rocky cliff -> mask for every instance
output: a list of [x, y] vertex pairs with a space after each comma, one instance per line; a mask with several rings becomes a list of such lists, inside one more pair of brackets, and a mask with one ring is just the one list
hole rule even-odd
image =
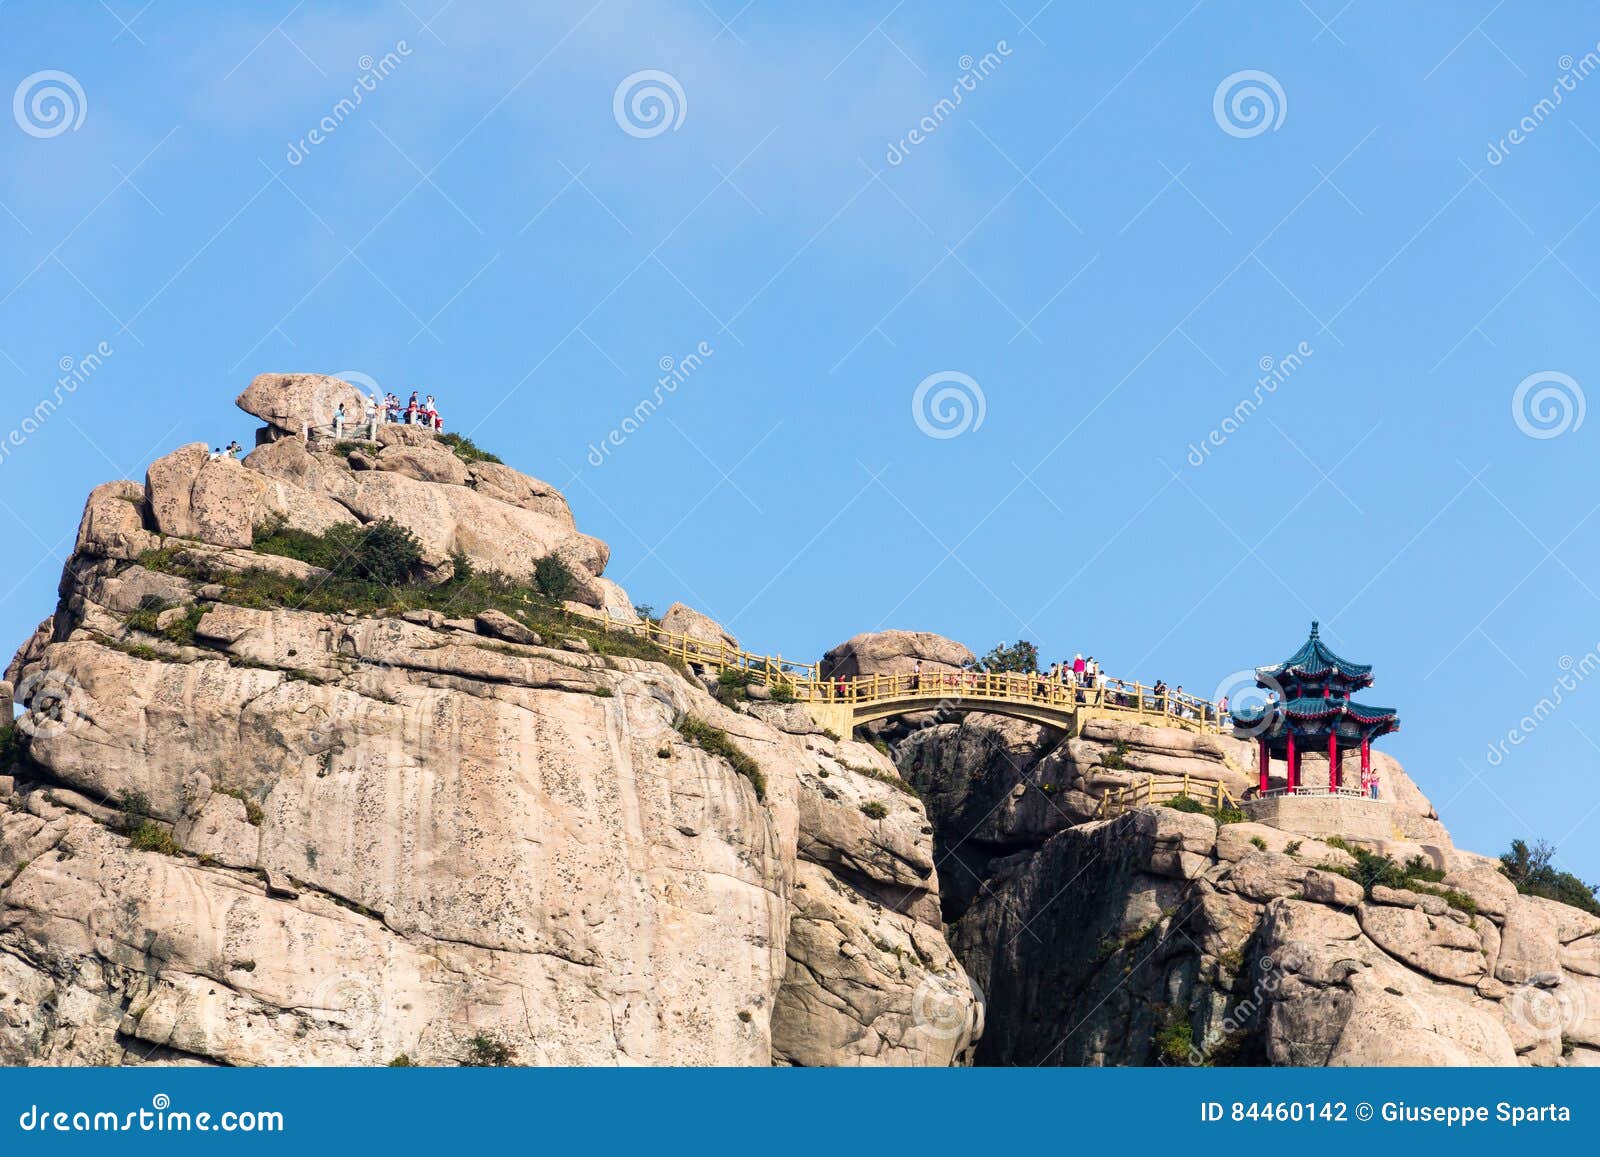
[[[0, 778], [0, 1060], [6, 1063], [425, 1064], [952, 1064], [978, 1035], [977, 1002], [942, 933], [930, 827], [922, 806], [876, 749], [825, 735], [790, 706], [717, 701], [693, 675], [610, 633], [593, 609], [632, 619], [626, 594], [603, 577], [606, 545], [581, 533], [553, 487], [407, 427], [384, 427], [377, 445], [336, 445], [304, 430], [341, 399], [356, 414], [358, 394], [337, 379], [268, 374], [238, 400], [268, 425], [247, 461], [213, 460], [198, 443], [153, 463], [144, 482], [110, 482], [90, 495], [56, 610], [10, 664], [3, 698], [27, 709], [7, 738]], [[389, 519], [420, 545], [416, 586], [340, 583], [328, 568], [254, 548], [265, 532], [283, 541]], [[552, 556], [571, 578], [567, 608], [519, 595]]]
[[[464, 443], [408, 427], [382, 427], [376, 440], [335, 443], [324, 427], [337, 404], [360, 413], [360, 396], [343, 381], [312, 375], [263, 375], [238, 400], [265, 425], [242, 464], [188, 445], [90, 494], [56, 607], [13, 659], [0, 686], [0, 720], [22, 711], [0, 745], [0, 1064], [1306, 1064], [1593, 1064], [1600, 1060], [1600, 918], [1516, 892], [1490, 861], [1456, 850], [1428, 800], [1391, 760], [1380, 765], [1390, 800], [1383, 829], [1349, 843], [1164, 806], [1099, 819], [1104, 792], [1159, 774], [1246, 791], [1250, 751], [1229, 739], [1097, 720], [1075, 738], [997, 715], [926, 711], [838, 738], [772, 692], [678, 664], [617, 624], [638, 622], [627, 593], [606, 577], [607, 545], [580, 532], [561, 493]], [[826, 676], [961, 667], [972, 653], [934, 634], [860, 634], [825, 656]], [[738, 646], [719, 623], [676, 603], [666, 625], [713, 648]], [[1373, 854], [1412, 866], [1375, 881]], [[400, 554], [367, 558], [379, 538]]]
[[[1151, 775], [1188, 776], [1199, 786], [1218, 781], [1239, 798], [1251, 785], [1252, 749], [1230, 738], [1096, 720], [1070, 740], [1031, 723], [980, 713], [949, 719], [930, 713], [882, 729], [903, 775], [920, 791], [932, 816], [950, 941], [987, 1003], [987, 1027], [974, 1056], [978, 1064], [1600, 1065], [1600, 917], [1550, 900], [1518, 894], [1495, 860], [1456, 849], [1431, 803], [1394, 759], [1374, 752], [1388, 804], [1380, 828], [1329, 841], [1278, 827], [1155, 806], [1107, 820], [1095, 817], [1100, 794]], [[852, 639], [851, 654], [872, 656], [862, 670], [895, 670], [895, 640], [885, 637], [869, 648]], [[938, 648], [904, 637], [898, 648], [927, 658]], [[1373, 877], [1388, 864], [1406, 877], [1383, 884]], [[1326, 771], [1307, 759], [1308, 781], [1325, 782]]]

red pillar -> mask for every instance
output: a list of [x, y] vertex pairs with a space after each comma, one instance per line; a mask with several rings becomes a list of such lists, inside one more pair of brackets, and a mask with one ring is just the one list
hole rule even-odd
[[1330, 794], [1337, 794], [1340, 786], [1340, 776], [1338, 739], [1336, 731], [1330, 731], [1328, 752], [1329, 760], [1329, 786]]
[[1296, 759], [1297, 755], [1294, 732], [1289, 730], [1287, 738], [1286, 763], [1287, 771], [1286, 775], [1288, 791], [1292, 793], [1298, 785]]
[[1363, 780], [1366, 779], [1371, 767], [1370, 738], [1363, 737], [1360, 748], [1361, 769]]
[[1259, 769], [1260, 793], [1263, 797], [1269, 792], [1270, 754], [1266, 738], [1259, 739]]

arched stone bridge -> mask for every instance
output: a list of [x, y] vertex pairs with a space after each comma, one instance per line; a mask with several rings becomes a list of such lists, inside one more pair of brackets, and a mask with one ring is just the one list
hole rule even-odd
[[1208, 733], [1223, 731], [1216, 707], [1207, 700], [1110, 678], [1097, 688], [1079, 688], [1041, 675], [977, 671], [880, 674], [823, 680], [818, 665], [747, 652], [723, 643], [712, 643], [667, 630], [652, 622], [632, 624], [606, 620], [606, 629], [643, 636], [673, 658], [723, 671], [736, 670], [771, 688], [778, 699], [801, 703], [820, 726], [846, 738], [856, 726], [903, 714], [931, 712], [953, 715], [981, 711], [1019, 718], [1077, 735], [1086, 721], [1099, 718]]

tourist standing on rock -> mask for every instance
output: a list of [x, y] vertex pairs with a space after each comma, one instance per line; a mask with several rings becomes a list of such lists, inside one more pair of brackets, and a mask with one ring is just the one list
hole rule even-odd
[[378, 435], [378, 428], [381, 410], [381, 403], [375, 391], [368, 399], [366, 410], [367, 432], [367, 440], [376, 442]]
[[334, 435], [336, 441], [343, 441], [346, 418], [346, 412], [344, 404], [340, 402], [336, 409], [333, 420]]
[[911, 689], [914, 691], [920, 690], [921, 684], [921, 660], [917, 659], [914, 665], [911, 682]]
[[232, 460], [237, 460], [244, 450], [237, 440], [232, 440], [224, 452], [227, 459]]
[[417, 425], [420, 408], [418, 391], [412, 391], [405, 413], [405, 423], [409, 425]]
[[1379, 784], [1379, 775], [1376, 769], [1372, 768], [1369, 772], [1369, 791], [1371, 799], [1376, 800], [1380, 799]]

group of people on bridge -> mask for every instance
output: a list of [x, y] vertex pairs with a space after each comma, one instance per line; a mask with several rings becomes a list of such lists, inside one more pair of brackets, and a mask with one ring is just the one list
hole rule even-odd
[[[1133, 710], [1164, 713], [1180, 718], [1222, 722], [1226, 714], [1226, 699], [1213, 710], [1206, 702], [1185, 694], [1182, 685], [1171, 689], [1162, 679], [1149, 686], [1106, 677], [1093, 656], [1086, 658], [1079, 653], [1073, 660], [1052, 664], [1048, 670], [991, 672], [978, 668], [925, 672], [920, 658], [909, 675], [888, 676], [894, 686], [887, 688], [888, 694], [903, 689], [915, 693], [929, 690], [957, 694], [991, 685], [998, 678], [1009, 695], [1058, 702], [1065, 698], [1081, 705], [1106, 705]], [[851, 680], [840, 673], [823, 684], [824, 692], [839, 700], [855, 698]]]

